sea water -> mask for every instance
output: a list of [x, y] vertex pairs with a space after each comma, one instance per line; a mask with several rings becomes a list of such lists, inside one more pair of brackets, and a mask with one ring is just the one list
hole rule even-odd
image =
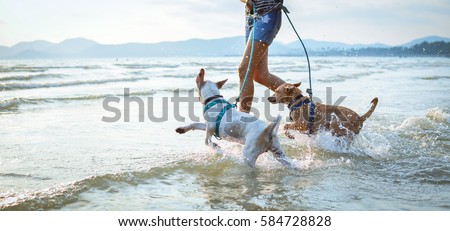
[[[221, 94], [231, 101], [239, 94], [237, 70], [240, 57], [193, 57], [188, 58], [68, 59], [0, 60], [0, 210], [450, 210], [450, 100], [450, 59], [440, 58], [325, 57], [311, 57], [314, 99], [330, 104], [338, 104], [352, 109], [361, 115], [367, 111], [373, 98], [378, 97], [379, 103], [374, 113], [364, 124], [362, 131], [352, 142], [323, 132], [311, 137], [294, 132], [295, 141], [284, 136], [283, 124], [289, 123], [286, 105], [270, 105], [265, 98], [271, 93], [256, 83], [253, 113], [265, 121], [270, 121], [279, 114], [284, 116], [279, 134], [283, 149], [299, 170], [290, 170], [281, 166], [270, 153], [262, 153], [253, 170], [244, 164], [241, 145], [224, 141], [215, 141], [225, 150], [221, 156], [204, 145], [205, 132], [195, 131], [182, 135], [176, 133], [175, 129], [188, 123], [202, 121], [202, 107], [195, 89], [195, 77], [201, 67], [206, 69], [206, 79], [214, 81], [229, 79]], [[304, 91], [308, 88], [307, 67], [304, 59], [295, 57], [270, 57], [270, 71], [290, 83], [303, 82], [300, 88]], [[114, 122], [105, 122], [105, 118], [115, 117], [118, 113]]]

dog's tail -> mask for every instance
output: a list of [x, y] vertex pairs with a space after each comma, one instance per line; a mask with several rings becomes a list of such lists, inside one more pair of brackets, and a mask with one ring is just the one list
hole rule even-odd
[[371, 102], [372, 105], [368, 112], [367, 112], [362, 116], [358, 119], [361, 123], [365, 121], [365, 120], [371, 116], [375, 109], [378, 103], [378, 99], [376, 96]]
[[278, 116], [271, 124], [267, 126], [264, 133], [269, 135], [270, 136], [275, 136], [277, 134], [279, 127], [281, 119], [282, 118], [281, 115], [278, 115]]
[[259, 137], [257, 143], [258, 141], [258, 145], [261, 145], [269, 147], [271, 144], [273, 140], [273, 138], [277, 136], [277, 134], [280, 123], [282, 117], [279, 114], [278, 117], [266, 127]]

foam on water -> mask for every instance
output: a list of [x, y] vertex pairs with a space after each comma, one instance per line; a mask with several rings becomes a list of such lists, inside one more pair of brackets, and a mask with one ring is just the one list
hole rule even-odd
[[290, 134], [294, 136], [296, 141], [300, 144], [305, 144], [310, 153], [314, 150], [321, 152], [325, 152], [339, 154], [344, 154], [349, 157], [354, 156], [378, 158], [382, 158], [388, 154], [391, 148], [390, 140], [385, 135], [379, 134], [373, 131], [366, 131], [363, 128], [363, 131], [352, 139], [345, 137], [338, 137], [334, 136], [328, 131], [319, 131], [318, 134], [312, 137], [295, 131], [290, 131]]
[[178, 68], [179, 66], [178, 64], [174, 64], [158, 63], [149, 64], [133, 63], [121, 63], [117, 64], [114, 64], [114, 65], [122, 68], [131, 69], [144, 69], [161, 68]]
[[[14, 110], [18, 109], [22, 105], [32, 105], [48, 103], [59, 102], [87, 101], [92, 100], [104, 99], [108, 97], [123, 97], [123, 95], [117, 94], [119, 95], [109, 94], [101, 94], [99, 95], [83, 95], [63, 97], [47, 98], [12, 98], [0, 100], [0, 112], [3, 111]], [[128, 96], [138, 96], [147, 97], [152, 95], [156, 92], [152, 90], [148, 91], [140, 91], [130, 92]]]
[[449, 131], [450, 119], [449, 115], [446, 110], [437, 107], [428, 109], [425, 115], [421, 116], [415, 116], [407, 118], [402, 121], [400, 125], [390, 127], [401, 134], [411, 136], [415, 139], [431, 138], [442, 133], [446, 133]]
[[[304, 173], [281, 168], [276, 161], [264, 154], [258, 162], [258, 169], [254, 170], [246, 166], [239, 155], [231, 150], [238, 150], [239, 148], [229, 146], [224, 156], [212, 155], [208, 153], [192, 153], [191, 159], [146, 170], [88, 177], [82, 180], [68, 184], [37, 191], [18, 193], [0, 193], [0, 210], [51, 210], [55, 209], [80, 210], [127, 210], [131, 204], [134, 210], [164, 209], [187, 210], [197, 209], [208, 210], [221, 208], [227, 210], [266, 210], [281, 209], [287, 205], [299, 208], [298, 202], [292, 201], [288, 202], [276, 193], [286, 184], [293, 184], [292, 180], [301, 177]], [[265, 189], [267, 196], [257, 196], [255, 190], [259, 191], [261, 187], [269, 187]], [[280, 207], [273, 200], [279, 196], [284, 205]], [[300, 184], [304, 187], [311, 183], [307, 180]], [[133, 195], [133, 202], [126, 200], [129, 195]], [[289, 197], [297, 197], [295, 193]], [[295, 183], [292, 187], [298, 187]]]
[[0, 83], [0, 91], [5, 91], [23, 89], [46, 88], [54, 88], [67, 86], [88, 85], [102, 84], [109, 83], [125, 82], [129, 82], [143, 80], [149, 79], [146, 77], [141, 77], [139, 78], [124, 78], [104, 79], [100, 80], [80, 81], [63, 82], [43, 83], [35, 83], [37, 84], [29, 83]]
[[321, 131], [314, 139], [314, 145], [315, 145], [328, 151], [339, 153], [350, 154], [358, 156], [368, 156], [374, 158], [381, 158], [388, 155], [391, 145], [388, 139], [384, 135], [371, 132], [362, 131], [361, 133], [355, 136], [353, 140], [350, 140], [346, 137], [338, 137], [332, 136], [329, 132]]
[[26, 81], [39, 79], [52, 78], [62, 78], [66, 76], [62, 74], [30, 74], [28, 75], [16, 75], [10, 76], [0, 77], [0, 81], [9, 81], [13, 80], [18, 81]]
[[429, 109], [426, 115], [427, 119], [428, 117], [429, 119], [439, 123], [445, 123], [450, 124], [450, 116], [448, 112], [440, 108], [437, 107]]

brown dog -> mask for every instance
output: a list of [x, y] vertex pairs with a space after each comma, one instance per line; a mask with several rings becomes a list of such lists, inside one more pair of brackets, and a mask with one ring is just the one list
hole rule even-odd
[[295, 138], [287, 132], [290, 129], [296, 130], [303, 133], [314, 134], [320, 129], [330, 130], [333, 136], [346, 136], [350, 138], [359, 133], [366, 119], [371, 116], [377, 105], [378, 101], [377, 97], [372, 100], [372, 106], [362, 117], [352, 110], [348, 108], [340, 106], [326, 105], [316, 102], [315, 103], [314, 121], [311, 128], [310, 126], [310, 104], [309, 97], [302, 95], [302, 91], [298, 88], [302, 83], [292, 84], [285, 83], [279, 86], [271, 97], [267, 100], [272, 103], [282, 103], [287, 104], [290, 111], [290, 116], [293, 123], [285, 125], [286, 135], [290, 138]]

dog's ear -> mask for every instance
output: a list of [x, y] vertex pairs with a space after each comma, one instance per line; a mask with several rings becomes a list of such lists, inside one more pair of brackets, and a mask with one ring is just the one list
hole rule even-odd
[[294, 86], [298, 88], [299, 86], [300, 88], [301, 82], [300, 82], [296, 84], [293, 84]]
[[225, 79], [225, 80], [217, 82], [216, 84], [219, 90], [220, 89], [221, 89], [225, 83], [226, 83], [228, 79]]
[[294, 89], [294, 85], [289, 84], [288, 86], [287, 84], [284, 88], [284, 92], [287, 93], [292, 93]]
[[202, 68], [197, 76], [196, 81], [197, 85], [200, 86], [202, 82], [203, 83], [204, 82], [204, 78], [205, 72], [203, 68]]

